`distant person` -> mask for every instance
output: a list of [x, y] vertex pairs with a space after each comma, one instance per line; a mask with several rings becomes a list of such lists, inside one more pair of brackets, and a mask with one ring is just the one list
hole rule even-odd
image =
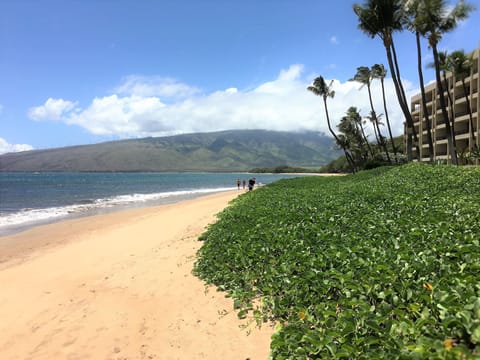
[[253, 190], [256, 180], [256, 178], [254, 177], [250, 179], [248, 183], [248, 187], [249, 191]]
[[236, 183], [238, 188], [239, 191], [240, 189], [240, 183], [241, 185], [240, 179], [237, 179]]
[[246, 181], [244, 178], [242, 182], [243, 188], [244, 191], [246, 188]]

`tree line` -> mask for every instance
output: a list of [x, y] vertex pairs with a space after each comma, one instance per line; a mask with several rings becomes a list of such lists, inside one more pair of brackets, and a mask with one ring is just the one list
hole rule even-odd
[[[358, 18], [358, 28], [371, 38], [378, 37], [384, 45], [389, 69], [395, 89], [397, 98], [406, 122], [406, 157], [399, 152], [393, 137], [386, 102], [384, 81], [387, 71], [383, 64], [376, 64], [370, 67], [361, 65], [351, 80], [359, 82], [368, 92], [370, 112], [364, 120], [356, 107], [350, 107], [337, 126], [337, 131], [333, 130], [328, 110], [327, 100], [334, 97], [333, 80], [328, 83], [319, 75], [307, 89], [322, 98], [328, 127], [338, 147], [343, 150], [347, 164], [351, 172], [366, 168], [373, 164], [398, 164], [407, 161], [420, 160], [419, 140], [400, 75], [400, 70], [394, 40], [394, 34], [406, 30], [411, 32], [415, 35], [417, 51], [417, 64], [430, 161], [433, 162], [433, 144], [431, 120], [426, 105], [426, 98], [422, 67], [421, 40], [426, 39], [432, 52], [434, 61], [429, 65], [435, 69], [436, 83], [442, 116], [446, 130], [449, 152], [452, 164], [459, 165], [455, 139], [454, 114], [452, 108], [453, 100], [447, 84], [447, 72], [451, 72], [457, 80], [461, 80], [470, 121], [470, 147], [467, 152], [473, 157], [480, 157], [479, 150], [474, 141], [472, 113], [465, 79], [470, 75], [474, 60], [462, 50], [455, 51], [450, 54], [438, 50], [438, 45], [444, 34], [453, 31], [457, 26], [459, 21], [466, 19], [474, 9], [473, 5], [461, 0], [452, 7], [444, 0], [367, 0], [362, 4], [353, 4], [353, 10]], [[388, 131], [388, 137], [381, 132], [382, 119], [373, 106], [371, 84], [376, 80], [381, 82], [384, 118]], [[376, 142], [370, 143], [365, 132], [366, 120], [372, 123]], [[448, 103], [451, 111], [447, 111]]]

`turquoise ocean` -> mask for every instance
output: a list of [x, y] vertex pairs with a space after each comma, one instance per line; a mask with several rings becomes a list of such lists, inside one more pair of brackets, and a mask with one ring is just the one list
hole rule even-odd
[[280, 179], [293, 177], [297, 175], [277, 174], [218, 173], [0, 173], [0, 236], [24, 230], [39, 225], [63, 220], [69, 218], [115, 211], [133, 207], [143, 207], [176, 202], [213, 193], [237, 189], [236, 180], [247, 180], [255, 176], [259, 185], [267, 184]]

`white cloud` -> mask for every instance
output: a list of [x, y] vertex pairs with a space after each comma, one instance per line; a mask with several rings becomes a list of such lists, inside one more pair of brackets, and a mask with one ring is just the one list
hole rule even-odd
[[331, 44], [338, 45], [339, 43], [338, 38], [335, 36], [331, 36], [330, 39], [329, 38]]
[[[233, 87], [205, 94], [195, 87], [172, 80], [167, 81], [172, 87], [165, 86], [166, 82], [162, 78], [130, 77], [113, 94], [94, 98], [86, 108], [81, 109], [76, 107], [74, 102], [58, 99], [48, 99], [45, 104], [32, 109], [30, 113], [33, 119], [46, 120], [50, 114], [53, 119], [80, 126], [97, 135], [111, 135], [119, 137], [159, 136], [192, 132], [204, 132], [231, 129], [265, 129], [290, 131], [301, 130], [313, 130], [328, 133], [322, 99], [305, 90], [311, 84], [313, 77], [305, 78], [302, 65], [297, 64], [281, 71], [275, 79], [260, 84], [250, 89], [244, 90]], [[334, 98], [328, 100], [329, 113], [334, 127], [350, 106], [358, 107], [364, 117], [370, 112], [366, 89], [359, 90], [360, 84], [348, 81], [343, 83], [335, 80], [333, 86], [336, 94]], [[385, 82], [390, 121], [396, 135], [403, 133], [403, 116], [397, 102], [393, 85], [389, 78]], [[377, 80], [372, 86], [377, 114], [384, 113], [380, 84]], [[406, 90], [411, 92], [411, 84], [405, 83]]]
[[76, 103], [68, 101], [61, 99], [55, 99], [49, 98], [44, 105], [31, 108], [28, 112], [28, 115], [31, 119], [39, 121], [43, 120], [60, 121], [63, 119], [63, 114], [69, 112], [74, 109]]
[[116, 95], [112, 95], [101, 98], [95, 98], [92, 102], [89, 107], [81, 111], [69, 114], [65, 119], [65, 123], [79, 125], [94, 134], [103, 135], [120, 135], [135, 136], [139, 134], [147, 135], [150, 132], [167, 131], [172, 129], [163, 127], [160, 123], [156, 121], [157, 116], [165, 105], [156, 97], [144, 97], [135, 95], [124, 97], [119, 97]]
[[0, 154], [2, 154], [12, 152], [18, 152], [31, 150], [34, 148], [30, 145], [26, 144], [10, 144], [4, 139], [0, 137]]

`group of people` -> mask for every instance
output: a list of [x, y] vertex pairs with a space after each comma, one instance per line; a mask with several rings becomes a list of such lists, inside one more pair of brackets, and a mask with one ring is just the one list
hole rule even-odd
[[[248, 180], [248, 189], [249, 191], [253, 190], [256, 180], [255, 176]], [[244, 181], [240, 181], [240, 179], [237, 179], [236, 183], [239, 190], [240, 190], [240, 186], [243, 185], [243, 189], [245, 189], [247, 183], [245, 179], [242, 180]]]

